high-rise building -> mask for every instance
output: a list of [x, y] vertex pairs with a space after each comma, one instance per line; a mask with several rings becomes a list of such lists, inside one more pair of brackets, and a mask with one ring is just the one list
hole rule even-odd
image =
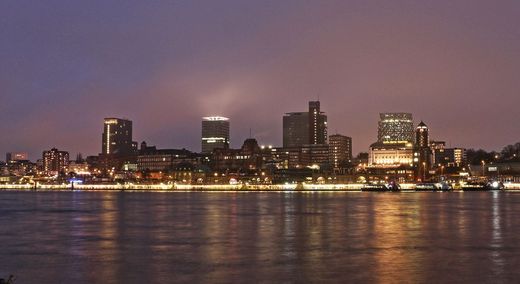
[[309, 112], [308, 110], [309, 116], [309, 144], [327, 144], [327, 117], [324, 113], [320, 111], [320, 101], [310, 101], [309, 104]]
[[352, 157], [352, 139], [353, 138], [338, 134], [329, 136], [329, 158], [331, 166], [335, 169], [340, 168], [341, 164], [351, 161]]
[[65, 151], [60, 151], [55, 148], [50, 149], [52, 150], [44, 151], [43, 154], [43, 170], [46, 172], [57, 172], [66, 171], [69, 163], [69, 153]]
[[416, 138], [415, 143], [416, 147], [423, 148], [425, 148], [429, 147], [429, 132], [428, 128], [425, 123], [422, 120], [417, 127], [416, 130]]
[[102, 154], [109, 155], [129, 155], [135, 152], [134, 150], [135, 144], [132, 140], [132, 121], [126, 119], [114, 118], [104, 118], [104, 131], [102, 135]]
[[201, 147], [202, 153], [212, 153], [214, 149], [228, 148], [230, 141], [230, 125], [229, 118], [218, 116], [214, 116], [210, 117], [202, 117], [202, 130]]
[[416, 179], [421, 181], [425, 181], [429, 176], [429, 170], [431, 169], [432, 161], [432, 152], [429, 143], [429, 130], [426, 124], [421, 121], [417, 127], [415, 133], [415, 141], [414, 162], [416, 169]]
[[283, 120], [283, 148], [299, 147], [304, 144], [308, 144], [309, 138], [309, 112], [292, 112], [284, 115]]
[[380, 113], [380, 120], [378, 124], [378, 143], [389, 144], [414, 143], [414, 128], [412, 114], [410, 113]]
[[283, 118], [283, 148], [296, 147], [300, 147], [303, 145], [310, 144], [314, 145], [319, 144], [327, 144], [327, 116], [320, 109], [320, 101], [311, 101], [307, 112], [296, 112], [286, 113]]

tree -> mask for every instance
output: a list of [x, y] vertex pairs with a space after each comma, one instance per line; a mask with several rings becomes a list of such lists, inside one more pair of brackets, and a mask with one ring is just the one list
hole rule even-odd
[[483, 160], [485, 163], [489, 163], [495, 160], [495, 157], [497, 153], [493, 151], [491, 152], [486, 152], [485, 150], [481, 149], [476, 150], [474, 149], [468, 149], [466, 152], [467, 160], [469, 164], [471, 164], [475, 165], [480, 164]]
[[501, 152], [502, 160], [510, 160], [519, 161], [520, 159], [520, 142], [515, 144], [505, 146]]

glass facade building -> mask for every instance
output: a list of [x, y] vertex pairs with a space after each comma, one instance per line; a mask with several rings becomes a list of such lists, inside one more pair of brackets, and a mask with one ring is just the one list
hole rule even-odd
[[385, 144], [414, 143], [414, 129], [413, 118], [411, 113], [380, 113], [380, 120], [378, 124], [378, 142]]

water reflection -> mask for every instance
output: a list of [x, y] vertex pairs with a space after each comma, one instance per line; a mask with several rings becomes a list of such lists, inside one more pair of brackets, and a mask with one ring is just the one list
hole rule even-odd
[[0, 252], [0, 274], [15, 273], [23, 277], [22, 283], [41, 282], [80, 283], [123, 283], [218, 282], [380, 282], [503, 282], [518, 276], [519, 254], [518, 236], [520, 232], [520, 194], [506, 193], [426, 193], [422, 194], [324, 193], [309, 192], [293, 193], [198, 193], [82, 192], [0, 192], [0, 242], [5, 246]]
[[494, 274], [499, 276], [504, 274], [503, 268], [504, 262], [502, 258], [501, 251], [503, 248], [502, 240], [501, 223], [501, 205], [499, 192], [492, 192], [492, 230], [491, 249], [492, 247], [491, 255], [491, 259], [493, 263], [493, 270]]

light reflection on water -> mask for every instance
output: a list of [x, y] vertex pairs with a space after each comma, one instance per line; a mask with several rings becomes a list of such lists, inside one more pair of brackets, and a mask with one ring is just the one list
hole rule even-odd
[[450, 193], [345, 193], [338, 192], [264, 193], [205, 193], [201, 192], [165, 193], [124, 192], [24, 192], [0, 191], [0, 277], [16, 273], [19, 283], [159, 283], [186, 282], [355, 282], [398, 283], [451, 282], [482, 283], [512, 282], [520, 277], [517, 268], [520, 262], [520, 194], [492, 192]]

